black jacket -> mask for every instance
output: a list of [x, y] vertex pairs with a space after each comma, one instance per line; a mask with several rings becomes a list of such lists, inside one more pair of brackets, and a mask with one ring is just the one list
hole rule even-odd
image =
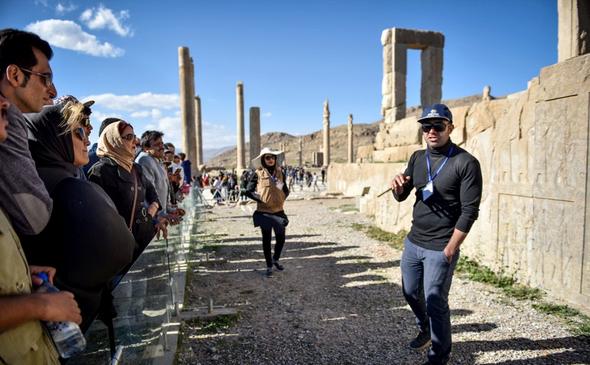
[[146, 238], [145, 235], [138, 231], [140, 225], [148, 225], [147, 222], [151, 222], [152, 218], [147, 213], [147, 207], [154, 202], [159, 202], [157, 193], [154, 187], [143, 175], [141, 165], [134, 163], [131, 173], [122, 168], [113, 160], [107, 157], [103, 157], [90, 169], [88, 177], [90, 181], [94, 182], [102, 187], [114, 202], [120, 215], [123, 217], [128, 226], [130, 222], [134, 197], [134, 179], [132, 173], [136, 172], [137, 180], [137, 201], [134, 222], [132, 227], [134, 236], [139, 245], [144, 247], [148, 244], [152, 237]]

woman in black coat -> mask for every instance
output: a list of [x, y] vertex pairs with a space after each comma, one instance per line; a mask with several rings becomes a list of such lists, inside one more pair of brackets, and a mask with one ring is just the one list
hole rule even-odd
[[136, 138], [132, 125], [122, 120], [120, 120], [107, 126], [101, 134], [98, 144], [97, 155], [100, 159], [89, 171], [89, 180], [96, 183], [102, 187], [114, 202], [119, 213], [124, 219], [135, 238], [137, 245], [134, 255], [135, 260], [155, 236], [157, 230], [160, 226], [165, 227], [156, 218], [160, 205], [155, 187], [143, 176], [141, 165], [134, 163], [135, 144]]
[[125, 223], [117, 211], [112, 201], [100, 186], [81, 179], [80, 168], [88, 162], [87, 148], [89, 142], [85, 134], [83, 104], [76, 101], [69, 101], [64, 104], [44, 107], [40, 113], [27, 114], [29, 131], [34, 138], [28, 143], [39, 174], [53, 200], [53, 208], [49, 223], [38, 236], [24, 238], [23, 243], [28, 262], [33, 265], [52, 266], [58, 270], [54, 282], [58, 288], [72, 292], [80, 307], [83, 320], [80, 327], [84, 332], [98, 313], [102, 295], [110, 291], [110, 284], [116, 275], [131, 262], [135, 242]]

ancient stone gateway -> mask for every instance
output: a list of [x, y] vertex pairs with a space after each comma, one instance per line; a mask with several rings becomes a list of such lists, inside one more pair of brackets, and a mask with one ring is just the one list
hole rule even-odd
[[387, 122], [403, 119], [406, 115], [406, 91], [407, 49], [421, 49], [421, 68], [422, 72], [421, 85], [421, 106], [429, 105], [440, 102], [442, 95], [442, 78], [444, 35], [438, 32], [395, 28], [390, 28], [382, 32], [381, 41], [383, 48], [383, 70], [384, 74], [382, 86], [382, 103], [381, 112]]
[[558, 3], [558, 62], [564, 61], [570, 58], [585, 54], [590, 52], [590, 0], [559, 0]]

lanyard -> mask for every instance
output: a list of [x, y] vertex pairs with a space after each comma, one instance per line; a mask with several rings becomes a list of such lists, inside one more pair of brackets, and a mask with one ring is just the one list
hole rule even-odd
[[427, 170], [428, 176], [428, 181], [430, 182], [434, 180], [438, 175], [447, 162], [449, 158], [452, 154], [454, 151], [454, 146], [451, 146], [451, 147], [445, 159], [436, 171], [433, 177], [431, 174], [431, 167], [429, 155], [429, 151], [427, 148], [426, 153]]

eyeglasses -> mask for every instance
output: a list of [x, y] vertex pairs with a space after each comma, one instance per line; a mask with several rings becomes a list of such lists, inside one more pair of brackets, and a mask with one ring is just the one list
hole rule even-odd
[[45, 86], [50, 87], [53, 85], [53, 74], [49, 72], [47, 73], [41, 73], [30, 70], [25, 68], [19, 67], [21, 70], [27, 73], [38, 76], [43, 79]]
[[437, 132], [443, 132], [447, 127], [445, 124], [441, 123], [437, 123], [435, 124], [423, 124], [422, 126], [422, 130], [424, 133], [428, 133], [431, 129], [433, 129]]
[[86, 141], [86, 133], [84, 128], [83, 127], [79, 127], [75, 129], [74, 128], [73, 134], [81, 140], [84, 141]]
[[264, 158], [266, 160], [275, 160], [276, 158], [276, 156], [272, 155], [265, 155]]
[[134, 141], [136, 139], [136, 135], [134, 134], [128, 134], [124, 136], [121, 136], [121, 138], [127, 141]]

